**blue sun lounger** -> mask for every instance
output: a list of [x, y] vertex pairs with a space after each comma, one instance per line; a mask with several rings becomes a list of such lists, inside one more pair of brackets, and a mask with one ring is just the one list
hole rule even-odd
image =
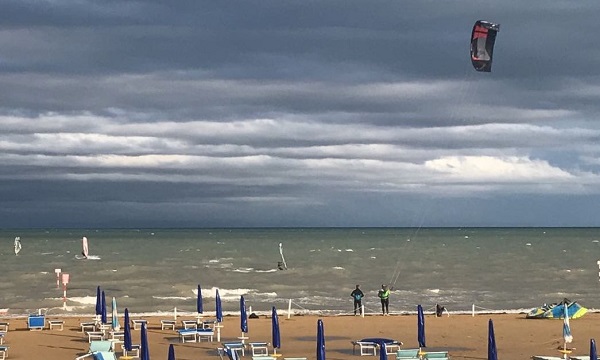
[[28, 323], [28, 329], [31, 330], [43, 330], [45, 326], [45, 315], [29, 315], [27, 325]]

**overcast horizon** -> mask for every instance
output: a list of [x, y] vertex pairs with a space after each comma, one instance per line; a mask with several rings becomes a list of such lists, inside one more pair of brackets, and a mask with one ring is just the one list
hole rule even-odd
[[[600, 81], [599, 2], [558, 0], [454, 1], [252, 0], [221, 2], [201, 0], [177, 1], [6, 0], [0, 3], [0, 228], [355, 227], [600, 227]], [[470, 34], [476, 19], [500, 23], [491, 73], [475, 72], [469, 58]]]

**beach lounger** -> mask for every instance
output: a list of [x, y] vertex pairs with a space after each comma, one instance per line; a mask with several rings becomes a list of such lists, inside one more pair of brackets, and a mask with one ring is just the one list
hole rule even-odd
[[49, 329], [51, 330], [54, 328], [58, 328], [58, 330], [62, 331], [64, 328], [64, 320], [48, 320]]
[[360, 356], [370, 355], [375, 356], [376, 354], [377, 345], [375, 342], [365, 341], [357, 340], [359, 341], [353, 341], [351, 342], [353, 346], [353, 356], [355, 353], [356, 347], [358, 346], [360, 350]]
[[226, 348], [230, 349], [233, 351], [234, 351], [238, 352], [238, 356], [245, 356], [245, 346], [243, 343], [239, 342], [228, 342], [226, 343], [222, 343], [223, 347]]
[[43, 330], [45, 326], [45, 316], [43, 315], [29, 315], [27, 325], [28, 323], [28, 329], [31, 330]]
[[104, 340], [104, 332], [100, 331], [89, 331], [88, 333], [87, 331], [88, 338], [88, 342]]
[[268, 343], [264, 342], [250, 342], [249, 344], [253, 358], [256, 357], [264, 356], [268, 356]]
[[202, 339], [206, 339], [208, 341], [213, 342], [214, 331], [211, 329], [196, 329], [197, 337], [197, 341], [201, 343]]
[[131, 320], [134, 330], [138, 330], [141, 329], [142, 325], [142, 324], [146, 324], [147, 327], [147, 320], [139, 319], [133, 319]]
[[532, 359], [535, 360], [564, 360], [564, 358], [563, 357], [549, 356], [539, 356], [535, 355], [537, 356], [532, 356]]
[[426, 352], [423, 358], [426, 359], [444, 360], [449, 358], [449, 355], [447, 351], [435, 351], [431, 352]]
[[101, 352], [97, 352], [93, 353], [93, 359], [96, 360], [118, 360], [118, 359], [115, 352], [105, 351], [99, 351]]
[[82, 333], [86, 333], [88, 331], [95, 331], [96, 329], [96, 323], [94, 322], [81, 322], [80, 324]]
[[409, 360], [420, 359], [419, 354], [420, 349], [401, 349], [396, 352], [396, 360]]
[[184, 329], [197, 329], [198, 325], [197, 320], [182, 320], [182, 325]]
[[[570, 356], [569, 359], [574, 360], [590, 360], [590, 356], [588, 355], [582, 355], [580, 356]], [[596, 358], [595, 360], [597, 360]]]
[[252, 356], [252, 360], [277, 360], [277, 358], [273, 356]]
[[8, 354], [8, 347], [6, 346], [0, 346], [0, 360], [3, 360], [7, 358]]
[[1, 346], [4, 342], [4, 339], [6, 335], [6, 332], [0, 332], [0, 344]]
[[121, 347], [121, 351], [124, 357], [130, 357], [139, 358], [140, 351], [141, 345], [137, 344], [132, 344], [131, 348], [133, 348], [129, 351], [127, 351], [124, 346], [124, 343], [120, 342]]
[[176, 325], [176, 321], [172, 320], [161, 320], [161, 330], [162, 330], [168, 329], [175, 330]]
[[189, 342], [196, 342], [197, 340], [197, 330], [195, 329], [179, 329], [178, 332], [182, 343]]
[[303, 357], [284, 357], [284, 360], [307, 360], [307, 358]]
[[0, 322], [0, 330], [6, 332], [10, 331], [9, 330], [9, 322]]

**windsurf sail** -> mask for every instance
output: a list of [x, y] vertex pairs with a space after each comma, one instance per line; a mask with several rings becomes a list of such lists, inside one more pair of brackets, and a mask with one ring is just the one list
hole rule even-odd
[[86, 258], [87, 258], [89, 254], [88, 241], [87, 237], [84, 236], [82, 239], [82, 255]]
[[470, 51], [472, 64], [476, 71], [483, 72], [491, 72], [494, 46], [497, 33], [499, 30], [499, 24], [494, 23], [482, 20], [478, 20], [474, 25], [472, 30]]
[[21, 250], [22, 246], [21, 244], [20, 237], [15, 237], [14, 244], [14, 249], [15, 255], [18, 255]]
[[279, 243], [279, 250], [281, 258], [281, 262], [278, 264], [278, 268], [281, 270], [287, 270], [287, 266], [283, 253], [282, 243]]

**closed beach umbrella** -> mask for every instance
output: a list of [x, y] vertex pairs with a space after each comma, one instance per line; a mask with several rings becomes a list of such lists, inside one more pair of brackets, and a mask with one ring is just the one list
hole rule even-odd
[[243, 338], [245, 333], [248, 333], [248, 322], [246, 308], [245, 304], [245, 300], [243, 296], [241, 296], [240, 299], [240, 311], [241, 317], [240, 321], [241, 321], [240, 325], [241, 325], [242, 336]]
[[388, 359], [387, 355], [387, 351], [385, 342], [382, 341], [380, 344], [380, 360], [386, 360]]
[[590, 352], [589, 357], [590, 355], [590, 360], [597, 360], [597, 353], [595, 341], [594, 339], [590, 339]]
[[132, 351], [132, 343], [130, 325], [129, 312], [127, 308], [125, 308], [124, 313], [124, 340], [123, 347], [124, 347], [126, 351]]
[[564, 307], [563, 328], [564, 347], [566, 351], [566, 349], [567, 345], [565, 344], [570, 343], [573, 341], [573, 337], [571, 333], [570, 325], [569, 320], [568, 309], [566, 303], [562, 306]]
[[197, 291], [197, 312], [198, 314], [202, 314], [203, 312], [203, 306], [202, 293], [200, 284], [198, 284]]
[[175, 356], [174, 345], [172, 344], [169, 345], [168, 356], [168, 360], [175, 360]]
[[490, 318], [488, 328], [488, 355], [487, 360], [497, 360], [497, 351], [495, 337], [493, 323], [493, 322]]
[[325, 347], [325, 341], [324, 332], [323, 321], [320, 319], [318, 319], [317, 324], [317, 339], [316, 356], [316, 360], [326, 360]]
[[101, 295], [101, 291], [100, 286], [97, 286], [96, 303], [95, 311], [95, 315], [96, 315], [100, 316], [102, 313]]
[[118, 319], [117, 306], [116, 299], [114, 296], [112, 299], [112, 306], [111, 310], [112, 320], [112, 327], [113, 331], [119, 331], [120, 329], [120, 325]]
[[272, 344], [274, 349], [274, 353], [276, 354], [278, 349], [281, 347], [281, 343], [280, 332], [278, 317], [277, 312], [275, 307], [273, 305], [272, 310]]
[[424, 316], [423, 309], [421, 305], [418, 305], [418, 339], [419, 347], [426, 347], [425, 334], [425, 321]]
[[216, 318], [217, 322], [221, 323], [223, 320], [223, 316], [221, 300], [218, 289], [216, 289], [216, 298], [215, 296], [216, 302]]
[[103, 290], [101, 293], [101, 320], [102, 324], [106, 324], [107, 322], [106, 302], [105, 293]]
[[140, 349], [141, 351], [140, 356], [140, 360], [150, 360], [149, 349], [149, 345], [147, 335], [147, 328], [145, 322], [143, 325], [142, 323], [141, 334], [141, 340]]

